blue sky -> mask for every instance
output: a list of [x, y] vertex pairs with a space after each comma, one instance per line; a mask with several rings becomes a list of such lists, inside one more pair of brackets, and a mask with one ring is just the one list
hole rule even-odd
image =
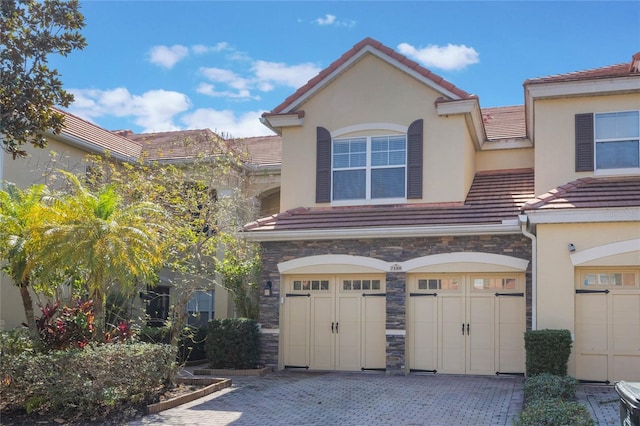
[[362, 39], [371, 37], [409, 57], [464, 90], [479, 96], [481, 107], [523, 104], [523, 83], [525, 79], [593, 68], [630, 61], [633, 53], [640, 51], [640, 1], [541, 2], [515, 1], [468, 2], [404, 1], [294, 1], [80, 1], [87, 26], [82, 30], [89, 46], [64, 58], [52, 57], [49, 64], [60, 71], [65, 88], [75, 94], [76, 100], [68, 110], [109, 130], [130, 129], [137, 133], [206, 128], [235, 137], [246, 137], [272, 133], [258, 121], [261, 114], [274, 108], [298, 88]]

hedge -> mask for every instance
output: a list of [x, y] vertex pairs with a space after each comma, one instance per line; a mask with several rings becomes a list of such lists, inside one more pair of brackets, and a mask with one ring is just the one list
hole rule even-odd
[[227, 318], [229, 319], [213, 320], [209, 321], [208, 326], [208, 332], [205, 345], [207, 357], [211, 368], [249, 369], [258, 367], [260, 355], [259, 327], [255, 321], [247, 318]]
[[542, 330], [532, 330], [525, 332], [526, 368], [527, 376], [532, 376], [537, 374], [548, 373], [561, 376], [567, 376], [567, 370], [568, 360], [571, 353], [572, 343], [572, 339], [569, 330], [560, 330], [544, 329]]
[[24, 409], [29, 413], [35, 411], [41, 414], [52, 413], [58, 416], [69, 416], [73, 418], [102, 418], [114, 410], [122, 410], [123, 406], [132, 406], [149, 403], [162, 387], [169, 384], [175, 372], [176, 349], [172, 346], [137, 343], [133, 344], [109, 344], [97, 346], [88, 346], [81, 350], [53, 351], [47, 354], [35, 354], [27, 352], [17, 355], [4, 355], [0, 361], [0, 392], [6, 409]]

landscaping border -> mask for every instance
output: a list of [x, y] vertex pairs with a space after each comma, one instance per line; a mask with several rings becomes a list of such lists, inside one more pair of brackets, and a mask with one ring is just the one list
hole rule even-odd
[[266, 368], [250, 369], [195, 369], [193, 372], [194, 375], [215, 376], [220, 376], [224, 377], [231, 376], [263, 376], [268, 373], [273, 371], [271, 367], [264, 367]]
[[168, 400], [153, 404], [147, 406], [147, 414], [154, 414], [186, 403], [231, 386], [232, 382], [231, 379], [207, 378], [176, 378], [175, 381], [178, 384], [185, 384], [189, 385], [198, 384], [209, 384], [206, 387], [188, 394], [169, 399]]

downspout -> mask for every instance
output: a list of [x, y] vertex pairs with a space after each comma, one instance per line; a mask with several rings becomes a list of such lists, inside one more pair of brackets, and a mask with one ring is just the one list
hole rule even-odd
[[533, 331], [537, 329], [537, 240], [535, 235], [527, 230], [528, 217], [524, 214], [520, 214], [519, 219], [523, 235], [532, 240], [532, 301], [531, 299], [532, 307], [532, 322], [531, 326]]

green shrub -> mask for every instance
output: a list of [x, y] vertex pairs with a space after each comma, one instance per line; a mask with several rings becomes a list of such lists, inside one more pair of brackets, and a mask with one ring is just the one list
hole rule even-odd
[[158, 327], [144, 326], [138, 334], [138, 339], [143, 342], [152, 343], [171, 344], [171, 327], [169, 326]]
[[541, 399], [526, 405], [525, 409], [521, 413], [519, 417], [514, 423], [517, 426], [592, 426], [594, 423], [587, 409], [580, 403], [573, 401], [566, 401], [559, 399]]
[[[180, 337], [178, 345], [178, 352], [177, 361], [182, 362], [189, 360], [199, 360], [206, 359], [205, 346], [205, 342], [207, 335], [207, 327], [196, 328], [187, 326], [183, 330]], [[158, 327], [145, 326], [138, 334], [138, 340], [149, 343], [156, 343], [171, 344], [171, 330], [170, 326]]]
[[541, 399], [553, 399], [557, 398], [565, 400], [574, 400], [576, 389], [579, 383], [577, 379], [569, 376], [559, 376], [548, 373], [543, 373], [538, 375], [527, 378], [524, 384], [524, 392], [525, 400], [528, 404]]
[[0, 331], [0, 359], [5, 356], [14, 356], [26, 352], [31, 353], [35, 351], [34, 345], [27, 328], [17, 328], [17, 329], [6, 331]]
[[228, 318], [230, 319], [214, 320], [208, 322], [208, 332], [205, 346], [206, 350], [207, 358], [210, 364], [211, 368], [229, 368], [242, 369], [255, 368], [258, 366], [260, 354], [259, 331], [257, 323], [253, 320], [244, 318]]
[[568, 360], [571, 352], [572, 344], [571, 333], [567, 330], [557, 330], [546, 329], [542, 330], [533, 330], [525, 332], [526, 368], [527, 375], [531, 376], [544, 373], [549, 373], [561, 376], [566, 376]]
[[158, 390], [169, 383], [175, 372], [176, 348], [166, 345], [138, 344], [88, 346], [83, 350], [55, 351], [45, 354], [34, 355], [26, 352], [18, 355], [3, 356], [0, 362], [0, 392], [7, 409], [21, 409], [70, 418], [102, 418], [114, 410], [121, 410], [125, 407], [143, 405], [152, 401]]

